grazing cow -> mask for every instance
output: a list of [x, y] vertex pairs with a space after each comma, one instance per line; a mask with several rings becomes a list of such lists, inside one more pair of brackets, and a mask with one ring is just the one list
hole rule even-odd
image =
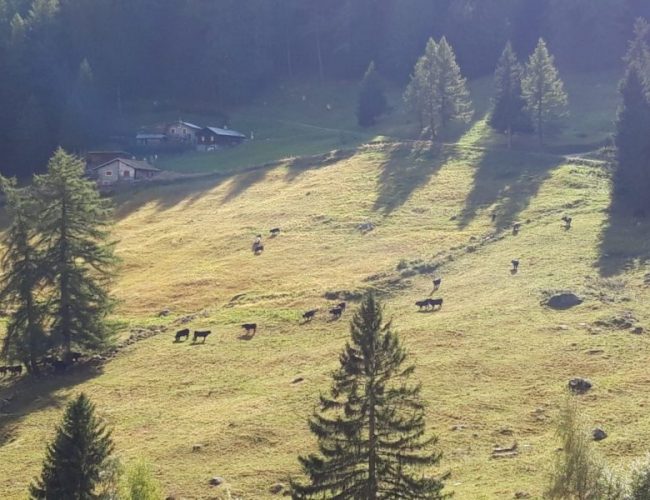
[[347, 306], [346, 302], [340, 302], [336, 307], [340, 309], [341, 309], [342, 312], [345, 312]]
[[244, 329], [245, 329], [246, 333], [246, 334], [250, 335], [252, 331], [252, 334], [256, 334], [257, 324], [255, 323], [247, 323], [240, 326]]
[[516, 223], [514, 224], [513, 225], [513, 230], [512, 228], [513, 235], [517, 235], [519, 232], [521, 228], [521, 223]]
[[311, 321], [314, 317], [318, 310], [319, 309], [315, 309], [305, 312], [302, 316], [302, 318], [306, 321]]
[[429, 300], [427, 299], [423, 300], [414, 302], [416, 303], [414, 304], [420, 308], [420, 310], [425, 309], [427, 309], [429, 305]]
[[496, 213], [492, 213], [491, 216], [491, 221], [494, 222], [496, 221], [497, 215]]
[[256, 242], [255, 242], [252, 247], [252, 250], [255, 255], [257, 255], [261, 254], [264, 250], [264, 246], [262, 243]]
[[179, 343], [181, 338], [189, 339], [190, 329], [186, 328], [176, 332], [175, 337], [175, 341]]
[[11, 366], [7, 367], [8, 372], [13, 375], [19, 375], [21, 374], [23, 369], [22, 365], [17, 365], [15, 366]]
[[278, 227], [270, 229], [270, 233], [271, 237], [275, 237], [280, 234], [281, 229]]
[[432, 307], [433, 310], [437, 309], [435, 308], [441, 309], [443, 304], [443, 300], [444, 299], [441, 298], [437, 299], [427, 299], [427, 301], [428, 305]]
[[204, 344], [207, 337], [211, 332], [210, 330], [198, 331], [198, 330], [194, 332], [193, 338], [193, 342], [196, 342], [198, 338], [202, 338]]
[[83, 355], [83, 354], [79, 352], [71, 351], [69, 357], [70, 361], [74, 363], [78, 362], [78, 361]]
[[572, 218], [567, 216], [563, 216], [561, 220], [565, 223], [565, 229], [569, 229], [571, 228]]
[[0, 375], [4, 376], [7, 372], [7, 367], [5, 366], [0, 366]]
[[519, 271], [518, 270], [519, 263], [520, 263], [518, 259], [514, 259], [516, 260], [512, 260], [511, 263], [513, 267], [512, 271], [515, 272]]
[[435, 278], [437, 279], [433, 279], [433, 291], [437, 291], [440, 287], [441, 283], [441, 278]]
[[333, 319], [339, 319], [341, 316], [343, 312], [343, 309], [339, 307], [335, 307], [331, 309], [330, 308], [329, 312], [333, 317]]

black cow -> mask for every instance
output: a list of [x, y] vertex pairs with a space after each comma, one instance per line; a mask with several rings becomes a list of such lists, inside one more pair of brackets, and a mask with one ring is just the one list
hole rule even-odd
[[3, 376], [7, 373], [7, 367], [5, 366], [0, 366], [0, 375]]
[[521, 228], [521, 224], [519, 223], [515, 223], [514, 225], [513, 223], [513, 228], [512, 230], [514, 235], [517, 235], [519, 232]]
[[329, 312], [333, 317], [333, 319], [339, 319], [341, 316], [343, 312], [343, 309], [337, 306], [329, 310]]
[[258, 242], [257, 242], [253, 244], [252, 249], [254, 254], [256, 255], [260, 255], [264, 250], [264, 246], [262, 243]]
[[193, 342], [196, 342], [198, 338], [202, 338], [204, 344], [207, 337], [211, 332], [210, 330], [198, 331], [198, 330], [194, 332], [193, 338]]
[[520, 263], [519, 260], [515, 259], [516, 260], [512, 260], [511, 263], [513, 267], [512, 271], [515, 272], [519, 271], [518, 270], [519, 264]]
[[71, 351], [69, 355], [69, 359], [74, 363], [78, 362], [80, 360], [79, 359], [84, 355], [80, 352]]
[[314, 317], [318, 310], [319, 309], [314, 309], [312, 310], [306, 311], [302, 316], [302, 318], [306, 321], [311, 321]]
[[572, 218], [567, 216], [563, 216], [561, 220], [565, 223], [565, 229], [570, 229], [571, 227], [572, 222]]
[[249, 336], [252, 332], [253, 335], [256, 334], [257, 324], [255, 323], [247, 323], [240, 326], [244, 329]]
[[189, 338], [190, 330], [186, 328], [176, 332], [175, 337], [175, 341], [179, 343], [181, 338], [185, 338], [186, 340]]
[[340, 309], [341, 309], [342, 312], [345, 312], [347, 306], [346, 302], [340, 302], [336, 307]]
[[8, 366], [7, 369], [8, 372], [13, 375], [19, 375], [21, 374], [23, 369], [22, 365], [16, 365], [14, 366]]
[[440, 287], [441, 283], [441, 278], [435, 278], [437, 279], [433, 279], [433, 291], [437, 291]]
[[428, 299], [427, 301], [429, 306], [430, 305], [435, 311], [436, 307], [441, 310], [443, 303], [443, 299], [441, 298], [437, 299]]
[[275, 237], [280, 234], [281, 229], [278, 227], [270, 229], [270, 231], [271, 237]]
[[424, 299], [426, 300], [416, 301], [414, 304], [420, 308], [420, 310], [425, 309], [427, 309], [429, 305], [429, 299]]

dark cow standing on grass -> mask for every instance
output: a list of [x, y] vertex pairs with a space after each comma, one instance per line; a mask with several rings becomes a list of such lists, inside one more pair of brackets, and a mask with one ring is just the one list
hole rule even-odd
[[194, 332], [193, 338], [193, 342], [196, 342], [198, 338], [202, 338], [204, 344], [207, 337], [211, 332], [212, 331], [208, 330], [201, 331], [198, 330]]
[[306, 311], [302, 316], [306, 323], [307, 322], [311, 321], [315, 316], [318, 311], [318, 309], [314, 309], [312, 310]]
[[255, 238], [252, 246], [252, 250], [255, 255], [258, 255], [262, 253], [264, 249], [264, 246], [262, 242], [262, 237], [259, 233]]
[[185, 338], [186, 340], [189, 338], [190, 330], [186, 328], [176, 332], [175, 336], [175, 340], [176, 342], [180, 342], [181, 338]]
[[440, 288], [441, 284], [441, 278], [436, 278], [434, 279], [433, 280], [433, 292], [437, 291]]

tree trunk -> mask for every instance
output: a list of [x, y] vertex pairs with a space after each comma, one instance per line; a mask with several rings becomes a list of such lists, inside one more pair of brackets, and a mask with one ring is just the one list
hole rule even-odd
[[375, 373], [376, 369], [375, 350], [375, 340], [373, 335], [369, 351], [370, 370], [369, 393], [369, 461], [368, 477], [368, 500], [376, 500], [378, 492], [377, 471], [376, 472], [377, 462], [376, 424], [375, 401]]

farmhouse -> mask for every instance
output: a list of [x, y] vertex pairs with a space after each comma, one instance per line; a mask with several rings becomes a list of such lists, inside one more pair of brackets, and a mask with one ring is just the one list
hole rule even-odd
[[131, 182], [151, 179], [161, 171], [146, 162], [136, 160], [121, 158], [115, 158], [107, 162], [98, 166], [93, 169], [97, 182], [101, 186], [111, 185], [119, 182]]
[[86, 170], [90, 171], [96, 167], [116, 158], [124, 158], [128, 159], [133, 158], [132, 154], [125, 151], [117, 150], [106, 150], [104, 151], [89, 151], [85, 153], [84, 158], [86, 165]]
[[166, 128], [166, 136], [172, 141], [184, 143], [195, 144], [197, 143], [197, 135], [202, 129], [202, 127], [185, 121], [179, 120], [179, 121], [169, 125]]
[[246, 139], [245, 135], [237, 131], [225, 128], [211, 127], [205, 127], [196, 133], [197, 139], [197, 149], [207, 150], [208, 149], [238, 145]]
[[167, 137], [165, 134], [153, 133], [138, 133], [136, 136], [136, 144], [140, 146], [156, 146], [164, 143], [167, 141]]

